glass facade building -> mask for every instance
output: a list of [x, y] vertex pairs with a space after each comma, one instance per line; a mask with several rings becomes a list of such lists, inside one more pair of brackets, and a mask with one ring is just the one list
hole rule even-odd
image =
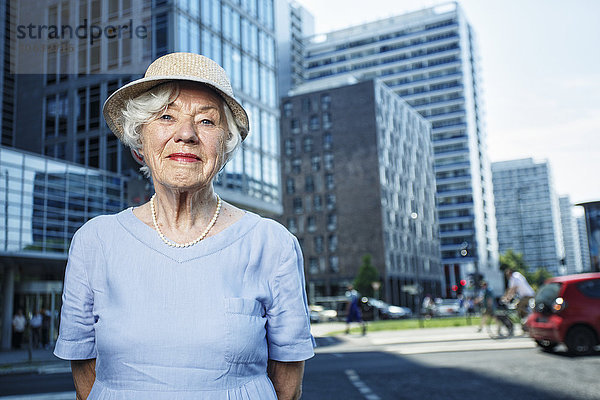
[[[193, 52], [205, 55], [220, 63], [229, 75], [235, 94], [249, 114], [251, 125], [250, 134], [235, 158], [228, 164], [216, 182], [217, 189], [224, 199], [261, 213], [273, 215], [281, 211], [279, 164], [277, 73], [274, 10], [273, 0], [155, 0], [151, 1], [117, 0], [102, 2], [98, 0], [56, 1], [46, 1], [45, 24], [68, 23], [76, 26], [86, 19], [103, 28], [131, 20], [148, 31], [147, 35], [127, 40], [115, 40], [102, 36], [91, 45], [84, 39], [72, 38], [72, 45], [78, 54], [48, 54], [48, 64], [39, 75], [19, 76], [20, 93], [17, 100], [17, 127], [27, 127], [16, 140], [15, 147], [92, 167], [133, 176], [137, 167], [128, 152], [109, 130], [101, 117], [101, 107], [107, 97], [122, 85], [140, 77], [153, 59], [173, 51]], [[40, 93], [41, 101], [36, 102], [27, 94], [33, 91]]]
[[380, 79], [431, 123], [437, 187], [437, 207], [440, 227], [441, 253], [446, 283], [446, 296], [450, 298], [453, 282], [476, 270], [485, 276], [494, 289], [501, 290], [502, 280], [498, 268], [498, 253], [490, 168], [487, 152], [482, 109], [480, 75], [475, 34], [458, 4], [454, 2], [309, 38], [305, 47], [305, 79], [309, 82], [329, 77], [354, 77], [360, 80], [376, 77]]
[[593, 201], [591, 202], [579, 203], [578, 206], [582, 206], [585, 211], [585, 223], [589, 258], [590, 272], [600, 272], [600, 201]]
[[560, 214], [565, 252], [564, 265], [567, 274], [581, 273], [583, 269], [581, 251], [581, 247], [579, 239], [579, 234], [576, 221], [573, 215], [573, 204], [568, 196], [561, 196], [559, 199]]
[[499, 245], [500, 252], [503, 253], [510, 249], [518, 253], [522, 253], [525, 263], [533, 270], [542, 267], [546, 269], [554, 276], [565, 274], [563, 266], [564, 248], [558, 198], [555, 194], [549, 165], [547, 161], [537, 162], [529, 158], [492, 163], [493, 182]]
[[64, 267], [71, 239], [75, 231], [88, 220], [98, 215], [115, 213], [124, 209], [127, 204], [126, 192], [128, 180], [120, 175], [7, 148], [0, 146], [0, 244], [0, 258], [2, 289], [2, 348], [8, 350], [13, 308], [21, 308], [28, 312], [44, 307], [55, 311], [59, 309]]

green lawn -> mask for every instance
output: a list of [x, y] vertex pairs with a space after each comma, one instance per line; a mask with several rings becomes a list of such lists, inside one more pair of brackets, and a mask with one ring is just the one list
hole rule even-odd
[[[452, 327], [467, 326], [472, 325], [477, 326], [480, 322], [480, 317], [471, 317], [470, 319], [466, 317], [451, 317], [447, 318], [422, 319], [423, 328]], [[374, 321], [367, 322], [369, 332], [377, 331], [390, 330], [415, 329], [420, 328], [419, 319], [414, 319], [396, 320]], [[351, 333], [360, 333], [361, 329], [356, 323], [352, 323]], [[329, 336], [345, 333], [341, 330], [328, 333]]]

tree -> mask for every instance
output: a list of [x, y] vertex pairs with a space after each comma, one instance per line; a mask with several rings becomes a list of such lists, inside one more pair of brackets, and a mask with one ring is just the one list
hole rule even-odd
[[500, 255], [500, 269], [504, 271], [506, 269], [510, 267], [513, 271], [517, 271], [523, 274], [534, 290], [537, 290], [543, 284], [545, 280], [553, 276], [549, 273], [546, 268], [542, 267], [537, 268], [531, 272], [529, 267], [525, 262], [523, 258], [523, 254], [514, 252], [511, 248], [504, 253], [505, 254]]
[[379, 274], [376, 268], [372, 264], [372, 256], [369, 254], [365, 254], [362, 258], [362, 264], [359, 269], [358, 273], [353, 283], [355, 288], [362, 296], [373, 297], [374, 290], [371, 284], [379, 280]]
[[523, 258], [523, 254], [514, 252], [512, 249], [508, 249], [505, 253], [500, 255], [500, 269], [503, 271], [510, 267], [513, 271], [517, 271], [525, 275], [526, 275], [528, 271], [528, 267], [525, 262]]

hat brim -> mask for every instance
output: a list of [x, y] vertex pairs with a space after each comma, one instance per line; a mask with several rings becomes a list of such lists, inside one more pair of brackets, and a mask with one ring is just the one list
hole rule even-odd
[[168, 76], [155, 76], [142, 78], [124, 85], [107, 98], [103, 106], [103, 115], [111, 131], [122, 141], [124, 133], [122, 122], [122, 110], [124, 109], [126, 102], [142, 94], [163, 83], [172, 82], [191, 82], [203, 84], [214, 90], [225, 102], [231, 110], [243, 141], [249, 132], [249, 121], [248, 116], [245, 110], [237, 100], [227, 94], [223, 90], [213, 83], [197, 77], [170, 75]]

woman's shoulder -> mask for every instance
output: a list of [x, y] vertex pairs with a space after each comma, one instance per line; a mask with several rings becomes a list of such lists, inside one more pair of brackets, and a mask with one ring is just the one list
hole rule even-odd
[[295, 236], [288, 231], [287, 228], [277, 221], [273, 219], [249, 212], [248, 211], [249, 216], [254, 222], [254, 233], [265, 237], [266, 238], [270, 238], [282, 240], [287, 240], [291, 243], [295, 240]]
[[119, 225], [119, 219], [123, 217], [124, 214], [131, 211], [130, 209], [127, 209], [115, 214], [105, 214], [96, 216], [92, 218], [86, 222], [76, 231], [75, 236], [79, 237], [92, 236], [100, 236], [106, 232], [114, 232], [116, 226]]

